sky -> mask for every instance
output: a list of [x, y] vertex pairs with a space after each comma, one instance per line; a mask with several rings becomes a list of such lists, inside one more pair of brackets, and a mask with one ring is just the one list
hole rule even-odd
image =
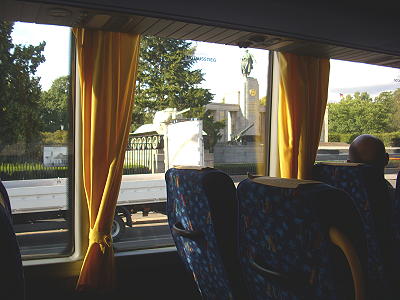
[[61, 26], [49, 25], [45, 25], [29, 23], [16, 22], [11, 36], [14, 44], [37, 45], [42, 41], [46, 41], [46, 45], [43, 53], [46, 59], [47, 60], [38, 67], [36, 75], [42, 78], [40, 82], [43, 90], [47, 90], [50, 88], [52, 81], [61, 76], [69, 75], [70, 69], [69, 61], [70, 57], [70, 28]]
[[[192, 68], [201, 69], [205, 79], [201, 87], [208, 88], [214, 95], [214, 101], [219, 102], [227, 95], [231, 94], [243, 89], [243, 78], [240, 67], [241, 58], [246, 50], [239, 47], [199, 42], [192, 42], [196, 49], [195, 56], [207, 59], [202, 61], [198, 60]], [[46, 41], [44, 53], [47, 61], [40, 65], [37, 71], [37, 76], [41, 77], [40, 82], [43, 90], [49, 89], [53, 80], [61, 76], [69, 74], [70, 40], [70, 28], [61, 26], [26, 23], [16, 22], [12, 36], [13, 42], [17, 44], [28, 44], [37, 45], [42, 41]], [[340, 94], [348, 95], [357, 92], [368, 92], [373, 98], [381, 92], [400, 88], [400, 69], [334, 60], [331, 60], [330, 77], [328, 96], [328, 102], [340, 101]], [[268, 57], [268, 50], [248, 49], [254, 57], [254, 68], [250, 75], [258, 80], [260, 98], [266, 95], [267, 85]]]

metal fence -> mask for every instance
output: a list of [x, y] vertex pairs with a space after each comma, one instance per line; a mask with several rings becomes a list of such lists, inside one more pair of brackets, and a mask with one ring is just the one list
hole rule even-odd
[[23, 145], [12, 145], [5, 148], [0, 155], [0, 179], [5, 181], [8, 180], [22, 180], [33, 179], [60, 178], [68, 177], [68, 168], [66, 165], [48, 166], [43, 163], [43, 150], [45, 145], [37, 143], [33, 144]]
[[[14, 146], [0, 154], [0, 179], [4, 181], [11, 180], [43, 179], [50, 178], [64, 178], [69, 177], [69, 168], [68, 163], [55, 165], [44, 164], [44, 159], [43, 148], [48, 145], [39, 144], [35, 144], [21, 147]], [[162, 146], [162, 138], [156, 135], [143, 137], [129, 137], [128, 145], [125, 157], [123, 175], [138, 174], [147, 174], [157, 171], [157, 155], [159, 150]]]

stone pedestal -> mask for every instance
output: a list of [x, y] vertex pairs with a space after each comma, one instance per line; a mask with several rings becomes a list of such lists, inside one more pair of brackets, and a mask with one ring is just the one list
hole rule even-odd
[[252, 136], [259, 135], [260, 128], [259, 127], [259, 101], [258, 103], [259, 95], [259, 85], [257, 79], [250, 77], [244, 78], [243, 91], [240, 95], [239, 106], [240, 104], [240, 109], [238, 119], [238, 129], [243, 130], [250, 125], [254, 124], [252, 128], [251, 128], [243, 134], [247, 136]]

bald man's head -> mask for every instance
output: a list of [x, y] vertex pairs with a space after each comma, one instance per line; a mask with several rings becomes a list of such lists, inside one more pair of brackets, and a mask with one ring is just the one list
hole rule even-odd
[[382, 169], [387, 165], [389, 160], [389, 156], [386, 152], [383, 142], [374, 136], [365, 134], [361, 135], [354, 139], [349, 148], [349, 153], [348, 162], [363, 163], [369, 164]]

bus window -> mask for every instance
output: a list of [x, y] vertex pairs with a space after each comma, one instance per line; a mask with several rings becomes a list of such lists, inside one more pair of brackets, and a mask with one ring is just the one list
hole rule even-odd
[[[170, 168], [176, 165], [205, 165], [223, 170], [237, 183], [250, 173], [265, 175], [267, 141], [266, 136], [269, 105], [267, 94], [269, 51], [254, 49], [245, 50], [234, 46], [142, 36], [131, 129], [126, 149], [122, 181], [112, 229], [113, 244], [116, 251], [122, 251], [166, 247], [174, 245], [168, 226], [165, 213], [166, 193], [164, 174]], [[17, 23], [8, 25], [11, 39], [7, 56], [10, 62], [9, 83], [5, 94], [1, 95], [4, 116], [0, 141], [0, 176], [10, 196], [16, 232], [24, 258], [41, 255], [67, 255], [72, 249], [73, 184], [72, 155], [73, 144], [72, 111], [69, 106], [71, 93], [70, 29], [66, 27]], [[24, 51], [31, 55], [18, 59]]]
[[70, 155], [71, 143], [70, 137], [71, 130], [69, 102], [70, 94], [70, 67], [71, 63], [70, 52], [70, 29], [65, 27], [1, 21], [1, 44], [0, 63], [0, 178], [7, 190], [11, 203], [14, 228], [24, 259], [67, 254], [71, 252], [70, 183]]
[[265, 174], [266, 123], [267, 105], [267, 79], [269, 52], [265, 50], [253, 49], [246, 50], [233, 46], [183, 40], [166, 39], [150, 36], [142, 36], [132, 124], [125, 156], [125, 165], [112, 233], [115, 251], [174, 246], [165, 214], [166, 192], [164, 175], [167, 170], [176, 165], [205, 165], [225, 171], [237, 183], [249, 174]]
[[397, 69], [386, 67], [370, 65], [359, 63], [331, 60], [331, 65], [328, 95], [328, 102], [317, 155], [316, 161], [347, 161], [349, 144], [359, 135], [364, 134], [374, 135], [383, 141], [390, 159], [385, 171], [385, 177], [394, 187], [397, 174], [400, 168], [400, 73]]

